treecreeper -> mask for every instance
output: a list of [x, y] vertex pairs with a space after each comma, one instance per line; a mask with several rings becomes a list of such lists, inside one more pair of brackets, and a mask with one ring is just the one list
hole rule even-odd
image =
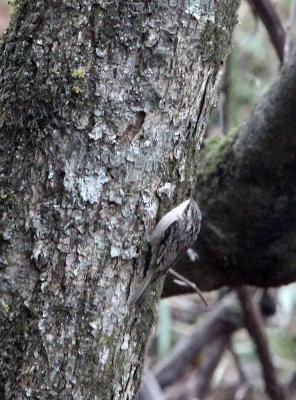
[[174, 267], [178, 261], [193, 245], [196, 241], [199, 233], [202, 219], [199, 207], [194, 197], [194, 191], [192, 188], [191, 193], [191, 197], [164, 215], [153, 230], [150, 240], [151, 250], [151, 259], [147, 274], [141, 285], [129, 301], [129, 305], [132, 306], [140, 302], [150, 285], [163, 275], [167, 273], [169, 269]]

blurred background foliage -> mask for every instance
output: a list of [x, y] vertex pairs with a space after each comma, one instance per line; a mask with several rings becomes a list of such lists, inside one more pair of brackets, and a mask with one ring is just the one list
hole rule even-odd
[[[252, 339], [245, 328], [240, 328], [231, 334], [230, 343], [210, 378], [209, 390], [201, 397], [195, 397], [193, 380], [197, 380], [198, 374], [208, 354], [207, 347], [197, 354], [175, 383], [171, 387], [167, 387], [164, 392], [164, 400], [195, 400], [199, 399], [218, 400], [253, 400], [270, 399], [265, 391], [260, 362], [258, 358], [257, 351]], [[152, 369], [168, 357], [176, 344], [190, 336], [195, 330], [204, 316], [211, 312], [220, 301], [220, 291], [214, 291], [210, 293], [204, 293], [209, 307], [203, 305], [197, 295], [194, 294], [165, 299], [160, 302], [158, 317], [158, 325], [155, 331], [147, 358], [147, 367]], [[295, 379], [296, 365], [296, 315], [295, 311], [296, 297], [296, 284], [268, 291], [275, 301], [275, 313], [269, 317], [263, 319], [267, 337], [275, 368], [277, 372], [279, 381], [285, 384]], [[287, 399], [296, 399], [296, 393], [294, 385]], [[257, 300], [261, 295], [262, 291], [258, 289], [254, 296]]]
[[[254, 106], [272, 81], [281, 65], [276, 55], [274, 48], [271, 43], [267, 32], [259, 17], [253, 14], [251, 7], [246, 0], [243, 0], [240, 7], [238, 19], [238, 23], [234, 32], [232, 52], [229, 56], [226, 66], [226, 76], [222, 90], [221, 97], [225, 98], [225, 88], [227, 97], [227, 107], [228, 131], [242, 124], [245, 119], [247, 119]], [[281, 19], [284, 28], [287, 23], [290, 11], [290, 0], [278, 0], [271, 2]], [[218, 107], [212, 113], [211, 125], [209, 128], [210, 134], [221, 134], [219, 122]]]
[[[225, 74], [220, 103], [213, 111], [207, 135], [222, 135], [221, 116], [227, 122], [224, 134], [241, 125], [250, 114], [254, 106], [277, 74], [280, 64], [265, 28], [259, 17], [255, 15], [247, 1], [242, 1], [233, 40], [233, 48], [225, 67]], [[210, 386], [200, 399], [217, 400], [252, 400], [269, 398], [265, 392], [260, 363], [252, 340], [245, 329], [241, 328], [231, 335], [229, 345], [210, 378]], [[146, 368], [151, 369], [169, 355], [176, 343], [188, 338], [204, 314], [210, 313], [222, 296], [219, 291], [204, 294], [209, 305], [205, 307], [196, 294], [161, 300], [158, 312], [158, 324], [153, 333], [146, 361]], [[296, 315], [295, 311], [296, 299], [296, 284], [272, 290], [272, 297], [276, 303], [274, 313], [264, 320], [268, 341], [280, 382], [296, 381]], [[198, 396], [194, 393], [192, 381], [198, 379], [199, 369], [208, 352], [204, 351], [200, 354], [196, 354], [193, 361], [188, 365], [181, 377], [164, 391], [156, 400], [164, 399], [171, 400], [195, 400]], [[290, 14], [291, 0], [278, 0], [272, 2], [281, 19], [283, 26], [286, 26]], [[6, 1], [0, 0], [0, 36], [8, 26], [11, 7]], [[296, 390], [292, 390], [288, 398], [296, 398]], [[261, 295], [258, 290], [254, 297]], [[142, 395], [141, 399], [148, 398]]]

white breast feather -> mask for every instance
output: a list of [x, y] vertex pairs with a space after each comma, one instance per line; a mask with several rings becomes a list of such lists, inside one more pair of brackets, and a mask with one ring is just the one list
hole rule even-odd
[[154, 246], [159, 243], [163, 236], [163, 234], [170, 225], [181, 217], [184, 210], [190, 201], [190, 199], [188, 199], [175, 208], [173, 209], [163, 216], [156, 226], [152, 234], [150, 241], [151, 245]]

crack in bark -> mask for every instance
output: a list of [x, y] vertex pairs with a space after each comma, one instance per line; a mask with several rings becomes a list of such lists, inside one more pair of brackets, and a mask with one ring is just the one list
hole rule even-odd
[[127, 136], [130, 142], [133, 142], [137, 140], [141, 137], [141, 133], [140, 130], [144, 122], [146, 114], [143, 110], [138, 112], [137, 111], [132, 121], [127, 127], [123, 133], [122, 137], [123, 137]]
[[207, 89], [210, 77], [209, 75], [206, 81], [204, 89], [200, 103], [197, 119], [196, 124], [195, 130], [196, 130], [204, 107], [206, 99]]

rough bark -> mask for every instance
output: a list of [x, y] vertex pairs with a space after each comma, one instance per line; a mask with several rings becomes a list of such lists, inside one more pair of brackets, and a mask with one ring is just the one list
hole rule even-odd
[[[184, 259], [177, 270], [182, 270], [185, 275], [204, 289], [211, 289], [223, 286], [246, 284], [268, 287], [291, 283], [296, 280], [295, 254], [296, 250], [296, 157], [295, 153], [296, 141], [295, 97], [296, 93], [296, 53], [294, 53], [287, 64], [283, 67], [277, 79], [258, 104], [247, 122], [226, 138], [210, 140], [206, 148], [197, 186], [200, 199], [200, 206], [203, 216], [203, 222], [197, 248], [200, 258], [198, 262], [193, 264]], [[175, 294], [180, 289], [167, 280], [166, 295]]]
[[211, 108], [217, 99], [221, 67], [229, 50], [232, 30], [236, 20], [237, 1], [141, 1], [137, 2], [78, 0], [48, 2], [19, 0], [1, 50], [0, 118], [1, 136], [1, 171], [0, 346], [0, 396], [4, 399], [132, 399], [139, 384], [140, 370], [148, 335], [154, 320], [154, 308], [159, 292], [149, 297], [141, 309], [127, 309], [126, 300], [141, 280], [146, 257], [146, 240], [159, 215], [183, 198], [194, 177], [198, 162], [198, 152]]

